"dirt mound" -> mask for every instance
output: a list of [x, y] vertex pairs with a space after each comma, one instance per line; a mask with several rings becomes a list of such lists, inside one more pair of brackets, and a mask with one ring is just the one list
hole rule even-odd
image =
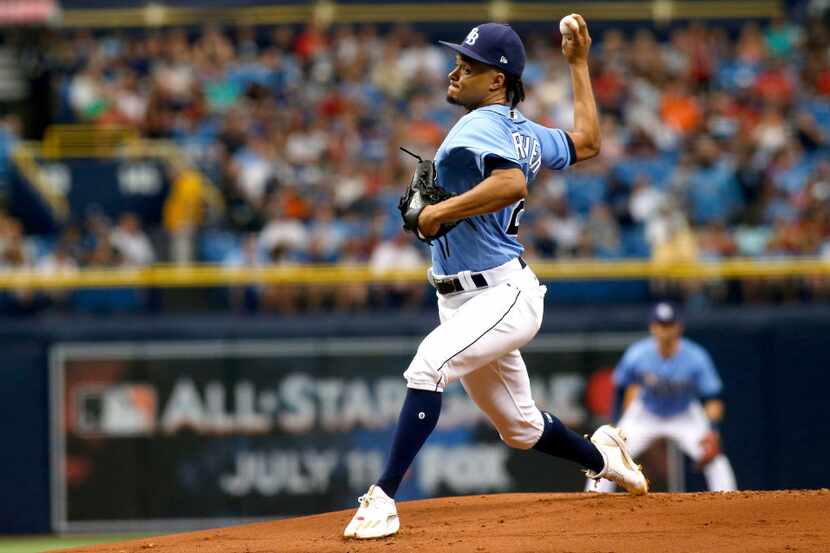
[[632, 497], [621, 494], [510, 494], [436, 499], [400, 503], [401, 531], [395, 536], [378, 540], [360, 541], [342, 539], [342, 531], [352, 515], [352, 510], [258, 524], [159, 537], [63, 551], [94, 553], [233, 553], [388, 552], [392, 551], [501, 553], [505, 552], [608, 553], [676, 553], [718, 552], [830, 553], [830, 489], [812, 491], [742, 492], [731, 493], [655, 494], [644, 497]]

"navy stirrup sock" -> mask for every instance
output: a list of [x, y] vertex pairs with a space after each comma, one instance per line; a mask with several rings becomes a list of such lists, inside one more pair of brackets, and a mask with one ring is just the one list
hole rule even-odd
[[413, 389], [409, 388], [400, 414], [391, 449], [385, 468], [377, 484], [389, 497], [394, 498], [403, 477], [421, 448], [437, 424], [441, 409], [442, 393], [438, 392]]
[[604, 468], [604, 459], [596, 446], [587, 439], [568, 428], [556, 417], [545, 411], [541, 411], [544, 423], [544, 429], [542, 435], [533, 448], [548, 454], [573, 461], [597, 473], [601, 472]]

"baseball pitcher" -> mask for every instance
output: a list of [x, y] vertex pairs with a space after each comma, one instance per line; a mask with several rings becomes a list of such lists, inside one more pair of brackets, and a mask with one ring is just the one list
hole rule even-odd
[[519, 350], [533, 338], [541, 325], [545, 290], [521, 256], [523, 248], [517, 237], [528, 187], [543, 166], [557, 171], [598, 154], [600, 146], [599, 122], [588, 71], [589, 33], [582, 16], [572, 15], [572, 32], [566, 33], [561, 47], [570, 67], [574, 99], [574, 130], [549, 129], [525, 118], [516, 107], [525, 97], [521, 78], [525, 63], [525, 49], [517, 33], [506, 24], [488, 23], [474, 27], [460, 44], [441, 42], [456, 53], [456, 64], [448, 76], [447, 101], [465, 108], [469, 112], [454, 125], [436, 153], [435, 161], [421, 160], [400, 205], [405, 228], [431, 244], [432, 264], [428, 277], [437, 292], [440, 323], [422, 342], [404, 375], [408, 389], [384, 472], [359, 500], [359, 508], [344, 532], [345, 537], [374, 538], [395, 534], [400, 526], [394, 499], [401, 480], [438, 421], [444, 388], [458, 379], [470, 397], [484, 413], [507, 445], [521, 449], [534, 449], [581, 464], [590, 478], [608, 478], [635, 494], [647, 494], [647, 480], [626, 449], [625, 438], [613, 426], [601, 426], [589, 440], [565, 427], [552, 413], [539, 411], [532, 398], [528, 374]]
[[[618, 427], [629, 436], [628, 443], [629, 453], [636, 457], [656, 439], [669, 438], [702, 469], [709, 489], [713, 491], [730, 491], [736, 489], [735, 475], [727, 457], [721, 452], [718, 426], [723, 416], [724, 406], [721, 397], [722, 384], [710, 357], [701, 346], [682, 336], [683, 328], [675, 306], [662, 301], [653, 308], [650, 326], [651, 336], [631, 345], [624, 354], [613, 374], [616, 391], [614, 420], [622, 405], [626, 406]], [[590, 491], [609, 492], [614, 490], [615, 484], [608, 480], [587, 480], [586, 489]]]

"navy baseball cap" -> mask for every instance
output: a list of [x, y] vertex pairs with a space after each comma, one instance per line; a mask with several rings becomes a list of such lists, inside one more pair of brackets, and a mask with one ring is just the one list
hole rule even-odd
[[461, 44], [439, 41], [439, 43], [463, 55], [488, 65], [494, 66], [516, 77], [521, 77], [526, 61], [526, 54], [524, 46], [518, 34], [507, 24], [490, 22], [478, 25], [471, 30]]
[[653, 306], [651, 313], [651, 321], [663, 324], [671, 324], [680, 322], [680, 315], [676, 306], [668, 302], [659, 302]]

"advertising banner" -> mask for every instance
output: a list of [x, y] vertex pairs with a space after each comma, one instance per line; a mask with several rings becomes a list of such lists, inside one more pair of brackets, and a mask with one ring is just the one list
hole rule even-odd
[[158, 159], [80, 158], [68, 158], [58, 161], [39, 161], [40, 175], [47, 184], [66, 198], [72, 213], [83, 214], [98, 211], [114, 219], [124, 212], [131, 212], [140, 216], [145, 223], [157, 223], [161, 221], [162, 208], [170, 187], [169, 176], [164, 163]]
[[[406, 389], [402, 374], [419, 342], [410, 338], [382, 338], [207, 342], [60, 343], [51, 351], [53, 434], [53, 525], [59, 531], [211, 525], [226, 521], [309, 514], [351, 507], [381, 471]], [[456, 382], [445, 393], [441, 420], [401, 486], [398, 499], [513, 491], [578, 491], [584, 479], [577, 466], [534, 452], [510, 450]], [[590, 431], [610, 399], [610, 370], [633, 336], [625, 334], [539, 336], [523, 353], [528, 366], [536, 402], [579, 431]]]
[[55, 0], [4, 0], [0, 5], [0, 25], [10, 25], [42, 23], [46, 22], [55, 16], [58, 10], [58, 6]]

